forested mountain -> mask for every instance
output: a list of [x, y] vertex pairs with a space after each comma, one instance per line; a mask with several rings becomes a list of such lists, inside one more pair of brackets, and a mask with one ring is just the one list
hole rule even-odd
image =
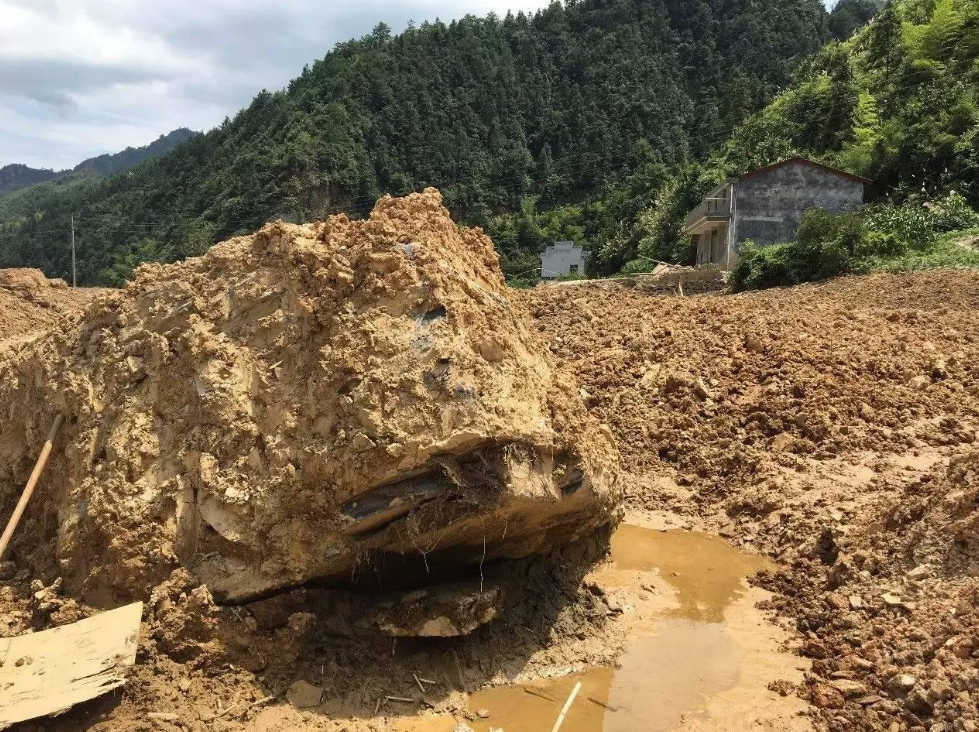
[[[362, 214], [383, 193], [402, 194], [429, 185], [440, 186], [453, 213], [464, 222], [486, 225], [497, 236], [511, 275], [533, 258], [541, 241], [537, 212], [562, 211], [542, 229], [576, 233], [593, 246], [620, 235], [649, 199], [647, 195], [683, 165], [711, 154], [736, 127], [787, 84], [800, 61], [818, 51], [828, 37], [827, 14], [820, 0], [577, 0], [535, 13], [426, 23], [394, 37], [383, 24], [366, 38], [341, 44], [279, 92], [261, 92], [250, 106], [220, 127], [122, 175], [57, 191], [38, 189], [0, 212], [0, 266], [39, 265], [50, 275], [63, 275], [68, 263], [63, 233], [72, 212], [79, 222], [80, 279], [87, 283], [119, 284], [139, 261], [173, 259], [198, 253], [221, 238], [257, 227], [274, 216], [303, 221], [341, 210]], [[603, 266], [613, 267], [621, 257], [610, 257]]]
[[0, 195], [50, 180], [58, 175], [54, 170], [36, 169], [20, 164], [11, 164], [0, 168]]
[[[135, 148], [129, 147], [120, 153], [112, 154], [105, 154], [85, 160], [72, 169], [59, 172], [45, 169], [36, 169], [20, 164], [13, 164], [0, 168], [0, 198], [39, 184], [50, 182], [57, 183], [59, 188], [64, 188], [87, 180], [93, 176], [106, 176], [121, 172], [149, 159], [165, 154], [180, 144], [201, 133], [184, 128], [180, 128], [160, 137], [148, 145]], [[12, 203], [8, 200], [5, 204], [0, 202], [0, 212], [17, 211], [23, 210], [19, 203]]]
[[647, 220], [651, 224], [633, 237], [644, 255], [682, 259], [688, 254], [678, 231], [680, 217], [707, 191], [728, 176], [795, 155], [813, 158], [872, 179], [870, 201], [913, 202], [925, 206], [953, 191], [964, 198], [964, 203], [979, 208], [979, 4], [973, 0], [907, 0], [889, 3], [873, 22], [845, 43], [831, 43], [796, 71], [791, 86], [762, 111], [748, 119], [706, 164], [689, 166], [659, 196], [661, 203]]
[[850, 38], [880, 12], [885, 4], [885, 0], [839, 0], [830, 14], [828, 28], [832, 37], [837, 40], [844, 41]]
[[130, 147], [116, 154], [106, 154], [85, 160], [74, 168], [74, 172], [85, 171], [92, 171], [101, 175], [107, 176], [127, 170], [149, 159], [160, 156], [172, 150], [180, 144], [189, 140], [199, 133], [186, 128], [179, 128], [159, 137], [159, 138], [150, 144], [136, 148]]

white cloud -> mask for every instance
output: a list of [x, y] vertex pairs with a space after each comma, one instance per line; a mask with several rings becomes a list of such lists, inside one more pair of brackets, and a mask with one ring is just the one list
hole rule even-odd
[[16, 161], [37, 167], [67, 168], [91, 156], [149, 142], [176, 127], [208, 129], [247, 104], [260, 88], [280, 89], [308, 63], [323, 57], [336, 42], [366, 34], [381, 20], [399, 31], [410, 18], [418, 22], [439, 17], [446, 21], [466, 14], [505, 13], [508, 9], [532, 11], [549, 4], [549, 0], [364, 0], [351, 5], [315, 0], [154, 0], [0, 0], [0, 165]]

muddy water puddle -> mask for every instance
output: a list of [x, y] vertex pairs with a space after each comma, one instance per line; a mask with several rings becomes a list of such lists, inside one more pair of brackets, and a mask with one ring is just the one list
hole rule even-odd
[[[622, 586], [639, 582], [640, 573], [657, 572], [674, 594], [673, 606], [640, 621], [616, 669], [596, 668], [577, 675], [507, 687], [487, 688], [471, 696], [470, 708], [489, 710], [490, 718], [472, 724], [476, 732], [502, 728], [509, 732], [539, 732], [551, 729], [566, 699], [580, 680], [582, 687], [561, 728], [565, 732], [670, 732], [691, 721], [710, 716], [709, 699], [737, 687], [744, 674], [746, 646], [768, 638], [749, 638], [752, 634], [768, 632], [761, 618], [738, 617], [732, 624], [729, 616], [755, 612], [753, 601], [745, 602], [745, 577], [774, 566], [764, 558], [740, 552], [717, 537], [681, 531], [659, 531], [624, 524], [612, 539], [612, 558], [616, 569], [613, 583]], [[720, 729], [735, 728], [736, 721], [719, 721]], [[723, 708], [736, 708], [738, 704], [722, 701]], [[754, 658], [749, 676], [756, 673], [758, 664]]]

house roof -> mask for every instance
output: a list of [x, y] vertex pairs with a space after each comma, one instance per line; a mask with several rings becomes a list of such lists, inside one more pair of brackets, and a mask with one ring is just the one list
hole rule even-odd
[[757, 169], [741, 175], [738, 180], [750, 177], [793, 163], [799, 163], [815, 167], [851, 180], [866, 184], [873, 182], [870, 179], [854, 174], [802, 157], [796, 156]]

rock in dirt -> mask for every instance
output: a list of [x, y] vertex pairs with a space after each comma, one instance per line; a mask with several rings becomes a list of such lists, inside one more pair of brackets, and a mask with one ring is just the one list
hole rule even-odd
[[884, 593], [880, 596], [886, 606], [891, 607], [903, 607], [904, 603], [901, 597], [893, 593]]
[[382, 635], [397, 637], [455, 637], [467, 635], [497, 617], [501, 600], [501, 591], [497, 588], [464, 587], [451, 585], [420, 590], [397, 596], [389, 601], [374, 605], [363, 612], [353, 624], [359, 630], [372, 630]]
[[219, 244], [204, 256], [173, 265], [143, 265], [124, 292], [99, 296], [75, 327], [58, 330], [0, 363], [0, 413], [5, 423], [0, 450], [0, 505], [11, 500], [57, 411], [69, 417], [45, 480], [58, 494], [38, 497], [33, 509], [58, 517], [52, 541], [68, 593], [99, 605], [146, 595], [180, 565], [192, 570], [219, 602], [242, 602], [312, 581], [386, 588], [434, 577], [443, 569], [537, 554], [574, 541], [615, 520], [619, 496], [618, 455], [607, 430], [585, 412], [573, 377], [556, 366], [521, 307], [511, 302], [492, 243], [481, 231], [456, 227], [432, 189], [403, 199], [384, 198], [365, 222], [339, 216], [314, 225], [270, 224], [257, 233]]
[[290, 704], [299, 709], [312, 708], [318, 706], [321, 702], [323, 693], [323, 689], [313, 685], [303, 680], [300, 680], [293, 683], [286, 692], [286, 697]]
[[838, 679], [830, 682], [830, 685], [848, 699], [863, 697], [867, 694], [867, 687], [863, 684], [859, 682], [847, 679]]
[[913, 688], [917, 682], [916, 677], [910, 674], [898, 674], [890, 679], [888, 683], [888, 687], [893, 690], [899, 692], [906, 692]]

